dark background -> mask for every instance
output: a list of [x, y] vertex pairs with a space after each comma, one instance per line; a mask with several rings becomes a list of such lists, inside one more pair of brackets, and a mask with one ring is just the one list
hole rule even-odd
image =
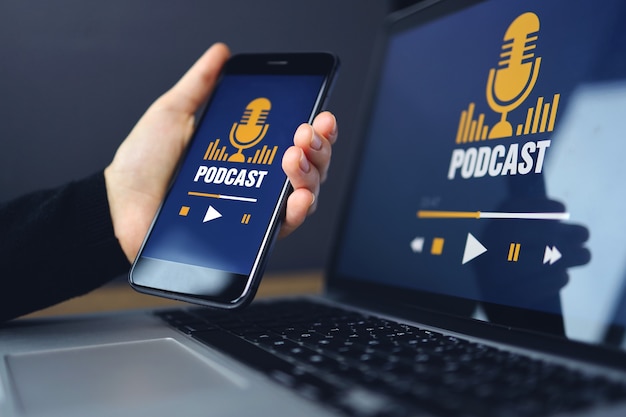
[[292, 236], [278, 243], [270, 264], [271, 270], [318, 269], [324, 265], [337, 215], [338, 204], [345, 190], [349, 162], [356, 139], [357, 118], [374, 43], [386, 15], [408, 1], [358, 0], [321, 0], [311, 1], [275, 0], [256, 1], [248, 0], [211, 1], [203, 0], [130, 0], [90, 1], [78, 0], [34, 1], [5, 0], [0, 3], [0, 203], [30, 191], [58, 185], [103, 169], [111, 160], [116, 149], [148, 106], [174, 83], [209, 45], [217, 41], [227, 42], [233, 53], [248, 52], [327, 50], [340, 55], [342, 67], [329, 107], [337, 116], [340, 126], [340, 140], [335, 147], [330, 177], [323, 187], [318, 211]]

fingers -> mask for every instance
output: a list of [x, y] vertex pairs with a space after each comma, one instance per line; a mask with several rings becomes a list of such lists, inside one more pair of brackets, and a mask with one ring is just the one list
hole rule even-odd
[[304, 124], [299, 127], [294, 136], [294, 145], [302, 149], [307, 159], [312, 163], [319, 173], [319, 181], [323, 182], [326, 180], [331, 158], [332, 150], [332, 145], [337, 141], [337, 124], [334, 116], [329, 112], [324, 112], [317, 116], [314, 120], [312, 125]]
[[281, 238], [286, 236], [298, 227], [305, 219], [307, 215], [313, 212], [316, 208], [320, 185], [326, 178], [330, 163], [332, 151], [332, 145], [337, 139], [337, 124], [334, 116], [327, 111], [317, 116], [312, 125], [302, 124], [296, 131], [294, 135], [294, 145], [285, 152], [282, 163], [283, 168], [289, 179], [294, 190], [287, 202], [286, 218], [280, 233]]
[[309, 213], [310, 208], [312, 207], [315, 201], [315, 194], [306, 189], [303, 188], [294, 190], [292, 194], [288, 197], [285, 219], [283, 223], [279, 235], [279, 239], [287, 236], [300, 226], [304, 221]]
[[326, 112], [317, 116], [312, 125], [306, 124], [300, 125], [294, 135], [294, 145], [287, 150], [283, 157], [283, 168], [295, 190], [303, 188], [308, 190], [316, 197], [319, 191], [320, 184], [326, 179], [330, 163], [332, 151], [332, 144], [337, 138], [337, 130], [335, 118], [331, 113]]
[[320, 187], [320, 174], [316, 167], [310, 161], [301, 147], [295, 146], [291, 146], [285, 153], [283, 157], [283, 168], [289, 179], [294, 190], [307, 190], [309, 193], [307, 211], [311, 209]]
[[313, 128], [330, 142], [331, 146], [336, 142], [338, 135], [338, 131], [336, 119], [332, 113], [325, 111], [316, 116], [313, 122]]
[[216, 43], [209, 48], [182, 77], [161, 99], [165, 104], [176, 107], [177, 110], [187, 114], [194, 114], [201, 104], [205, 102], [212, 91], [223, 67], [230, 55], [230, 51], [226, 45], [221, 43]]

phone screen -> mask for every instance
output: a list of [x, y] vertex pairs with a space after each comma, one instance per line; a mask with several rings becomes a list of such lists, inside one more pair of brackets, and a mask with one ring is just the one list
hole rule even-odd
[[309, 121], [319, 102], [326, 79], [325, 75], [255, 74], [230, 74], [226, 72], [222, 77], [196, 130], [179, 170], [145, 242], [131, 274], [131, 284], [221, 301], [238, 296], [252, 271], [256, 268], [264, 248], [272, 238], [270, 225], [280, 214], [281, 207], [278, 203], [288, 191], [287, 179], [281, 165], [284, 152], [293, 144], [293, 134], [301, 123]]

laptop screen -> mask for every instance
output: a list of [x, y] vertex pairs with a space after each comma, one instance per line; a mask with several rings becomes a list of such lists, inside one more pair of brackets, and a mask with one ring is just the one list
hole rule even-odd
[[621, 344], [626, 317], [626, 197], [620, 189], [626, 182], [626, 5], [622, 0], [605, 1], [600, 8], [595, 2], [494, 0], [482, 2], [440, 2], [392, 22], [384, 48], [377, 58], [377, 75], [362, 137], [363, 143], [333, 265], [333, 278], [361, 289], [387, 290], [407, 302], [418, 304], [424, 299], [457, 300], [463, 313], [480, 319], [559, 334], [584, 342]]

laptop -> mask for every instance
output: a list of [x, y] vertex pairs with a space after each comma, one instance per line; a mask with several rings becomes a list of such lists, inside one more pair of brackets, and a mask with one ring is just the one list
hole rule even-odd
[[626, 182], [624, 167], [626, 119], [626, 4], [619, 0], [606, 0], [600, 8], [594, 2], [546, 1], [424, 1], [389, 18], [377, 49], [362, 112], [361, 142], [353, 154], [354, 170], [327, 273], [325, 292], [320, 296], [260, 300], [238, 313], [194, 307], [19, 321], [0, 327], [0, 416], [111, 416], [130, 415], [241, 416], [245, 415], [298, 416], [462, 416], [623, 416], [626, 412], [626, 237], [626, 200], [619, 187]]

